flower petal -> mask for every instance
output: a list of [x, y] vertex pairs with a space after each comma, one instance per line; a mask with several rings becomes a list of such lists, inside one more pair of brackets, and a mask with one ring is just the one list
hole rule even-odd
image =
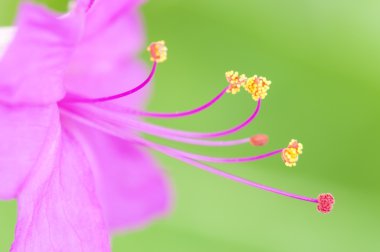
[[145, 34], [144, 29], [138, 9], [143, 1], [139, 0], [126, 0], [122, 1], [118, 0], [96, 0], [88, 14], [86, 20], [86, 29], [78, 51], [78, 53], [87, 56], [84, 58], [92, 57], [109, 61], [113, 61], [121, 59], [126, 59], [135, 57], [144, 46]]
[[[80, 136], [80, 142], [84, 147], [86, 154], [91, 161], [91, 165], [94, 169], [94, 173], [99, 201], [100, 201], [108, 227], [112, 231], [116, 231], [135, 228], [148, 223], [153, 219], [164, 215], [169, 211], [171, 203], [171, 192], [169, 183], [165, 175], [149, 155], [131, 144], [118, 138], [107, 135], [96, 130], [70, 121], [71, 130], [76, 126], [76, 137]], [[66, 124], [70, 123], [65, 121]]]
[[52, 105], [44, 107], [39, 106], [21, 107], [23, 106], [14, 107], [4, 106], [0, 105], [0, 186], [0, 199], [10, 199], [16, 197], [19, 189], [32, 168], [35, 164], [48, 135], [49, 128], [59, 128], [58, 121], [58, 110], [56, 105]]
[[50, 133], [39, 159], [23, 188], [18, 198], [18, 215], [15, 238], [11, 252], [52, 252], [56, 251], [75, 252], [79, 251], [86, 252], [105, 252], [110, 251], [108, 233], [103, 222], [101, 210], [96, 198], [92, 174], [83, 152], [72, 137], [64, 133], [61, 137], [59, 129]]
[[81, 33], [84, 19], [84, 12], [78, 11], [62, 16], [52, 13], [40, 6], [29, 4], [22, 4], [17, 23], [17, 30], [13, 40], [0, 61], [0, 102], [15, 104], [25, 103], [30, 104], [46, 104], [55, 102], [63, 97], [65, 91], [62, 82], [62, 78], [70, 57], [73, 51]]
[[15, 27], [0, 27], [0, 58], [1, 58], [12, 40], [16, 31]]
[[[110, 62], [98, 68], [94, 65], [80, 73], [79, 72], [75, 74], [69, 73], [65, 76], [65, 81], [68, 91], [76, 94], [80, 94], [86, 97], [104, 97], [124, 92], [136, 86], [146, 79], [147, 73], [145, 65], [137, 60], [132, 60], [127, 62], [118, 62], [116, 63]], [[111, 101], [119, 104], [123, 104], [129, 107], [140, 108], [144, 106], [144, 103], [147, 99], [150, 93], [150, 87], [144, 87], [144, 89], [127, 97]]]
[[[141, 1], [131, 0], [122, 1], [114, 0], [99, 0], [94, 3], [87, 16], [85, 33], [72, 59], [68, 70], [66, 73], [65, 85], [68, 91], [74, 93], [88, 97], [101, 97], [123, 92], [141, 83], [147, 76], [146, 67], [141, 63], [137, 61], [137, 56], [145, 42], [144, 29], [137, 9]], [[128, 104], [128, 106], [141, 106], [150, 90], [145, 88], [143, 91], [132, 95], [127, 98], [117, 100], [117, 102]]]

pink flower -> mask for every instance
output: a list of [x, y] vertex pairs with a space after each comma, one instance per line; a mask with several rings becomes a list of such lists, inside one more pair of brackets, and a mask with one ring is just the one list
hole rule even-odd
[[[226, 141], [209, 140], [232, 134], [248, 125], [259, 113], [262, 101], [266, 96], [271, 82], [264, 77], [255, 76], [248, 78], [233, 71], [226, 73], [228, 85], [214, 98], [197, 108], [183, 112], [167, 113], [148, 112], [140, 109], [147, 97], [147, 92], [138, 92], [148, 84], [155, 74], [157, 63], [166, 61], [167, 51], [164, 41], [155, 42], [147, 47], [154, 62], [150, 73], [144, 81], [146, 73], [144, 65], [135, 58], [144, 43], [143, 32], [137, 11], [140, 1], [96, 0], [78, 0], [67, 15], [59, 16], [37, 5], [23, 4], [19, 14], [16, 30], [1, 31], [11, 35], [10, 43], [0, 43], [0, 161], [0, 199], [18, 199], [18, 215], [15, 239], [11, 251], [45, 252], [50, 251], [110, 251], [109, 233], [116, 230], [132, 229], [166, 213], [170, 205], [170, 190], [165, 176], [141, 147], [155, 150], [211, 173], [254, 187], [289, 197], [318, 204], [319, 200], [290, 193], [241, 178], [217, 169], [205, 163], [236, 163], [254, 161], [280, 154], [287, 166], [295, 166], [303, 146], [293, 139], [287, 147], [257, 156], [231, 158], [211, 157], [187, 152], [152, 142], [141, 137], [140, 132], [179, 142], [198, 145], [221, 147], [251, 143], [257, 147], [269, 141], [266, 135]], [[138, 117], [151, 117], [165, 119], [194, 115], [210, 107], [227, 93], [237, 94], [243, 86], [257, 104], [247, 120], [232, 128], [216, 132], [190, 132], [172, 129], [144, 122]]]
[[[64, 115], [59, 101], [69, 93], [92, 95], [105, 94], [126, 89], [146, 76], [145, 66], [135, 58], [144, 43], [144, 32], [137, 9], [141, 1], [98, 0], [91, 6], [82, 0], [67, 14], [60, 16], [36, 5], [24, 4], [20, 8], [16, 31], [9, 45], [3, 43], [0, 64], [0, 199], [18, 199], [18, 215], [16, 233], [12, 251], [92, 251], [110, 251], [109, 231], [134, 228], [166, 213], [170, 204], [170, 191], [163, 173], [149, 155], [134, 145], [81, 124]], [[126, 100], [118, 100], [114, 102], [138, 108], [142, 106], [147, 97], [147, 93], [140, 93]], [[7, 30], [2, 35], [8, 34], [14, 30]]]

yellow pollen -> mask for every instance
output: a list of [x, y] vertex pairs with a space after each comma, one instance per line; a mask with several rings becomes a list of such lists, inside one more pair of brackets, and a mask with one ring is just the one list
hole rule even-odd
[[259, 99], [263, 99], [267, 96], [267, 92], [271, 83], [272, 82], [268, 80], [264, 77], [259, 77], [255, 75], [254, 76], [247, 79], [245, 86], [244, 86], [246, 91], [251, 94], [253, 100], [254, 99], [256, 101]]
[[286, 166], [291, 167], [296, 166], [296, 163], [298, 160], [299, 155], [302, 154], [303, 145], [296, 140], [292, 139], [294, 140], [291, 140], [287, 148], [285, 148], [282, 152], [282, 158]]
[[161, 40], [163, 41], [152, 42], [147, 48], [147, 51], [149, 51], [151, 55], [151, 56], [150, 60], [152, 61], [159, 62], [157, 63], [165, 61], [167, 58], [167, 52], [168, 50], [166, 46], [165, 45], [165, 41]]
[[229, 84], [229, 86], [226, 92], [229, 93], [235, 94], [239, 92], [241, 87], [242, 87], [245, 85], [247, 78], [244, 74], [240, 75], [239, 74], [238, 72], [230, 71], [229, 71], [225, 73], [226, 79]]

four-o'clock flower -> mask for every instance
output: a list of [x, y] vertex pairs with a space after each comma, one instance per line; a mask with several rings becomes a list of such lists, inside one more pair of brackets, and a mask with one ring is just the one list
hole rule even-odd
[[[147, 112], [142, 109], [148, 93], [146, 89], [156, 72], [157, 64], [167, 59], [167, 48], [164, 41], [151, 43], [148, 47], [153, 63], [151, 71], [148, 75], [144, 65], [136, 58], [144, 42], [144, 34], [137, 10], [140, 4], [139, 0], [79, 0], [72, 3], [69, 12], [63, 15], [55, 14], [41, 6], [25, 3], [21, 6], [15, 28], [1, 29], [0, 60], [0, 199], [16, 199], [18, 203], [18, 215], [14, 242], [10, 251], [46, 252], [51, 251], [83, 252], [110, 251], [109, 234], [114, 231], [129, 229], [142, 225], [168, 212], [170, 205], [170, 187], [163, 173], [143, 148], [152, 149], [211, 173], [254, 187], [289, 197], [317, 204], [318, 212], [329, 213], [335, 201], [331, 194], [321, 194], [316, 199], [290, 193], [241, 178], [212, 167], [207, 163], [237, 163], [254, 161], [280, 154], [286, 166], [295, 166], [303, 147], [297, 140], [291, 140], [288, 146], [257, 156], [231, 158], [213, 157], [190, 153], [143, 139], [140, 132], [188, 144], [224, 147], [250, 143], [254, 146], [262, 146], [268, 142], [268, 136], [260, 134], [247, 138], [225, 141], [213, 139], [233, 134], [247, 125], [257, 116], [271, 83], [267, 78], [257, 76], [249, 77], [230, 70], [226, 75], [227, 84], [216, 97], [195, 109], [172, 113]], [[227, 93], [238, 94], [241, 89], [247, 91], [257, 105], [247, 120], [232, 128], [215, 132], [191, 132], [167, 128], [145, 122], [140, 118], [151, 117], [164, 119], [188, 116], [201, 112], [211, 106]]]

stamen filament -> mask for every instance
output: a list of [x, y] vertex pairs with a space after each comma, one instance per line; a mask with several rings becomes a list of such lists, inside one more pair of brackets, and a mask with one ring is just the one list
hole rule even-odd
[[153, 134], [152, 132], [145, 132], [141, 130], [139, 131], [162, 138], [178, 142], [183, 143], [201, 146], [202, 146], [225, 147], [239, 145], [249, 143], [250, 139], [248, 138], [244, 138], [232, 140], [219, 141], [205, 140], [201, 139], [197, 139], [182, 137], [163, 134], [156, 134], [158, 133]]
[[178, 142], [182, 143], [195, 145], [202, 146], [207, 146], [222, 147], [239, 145], [248, 143], [250, 142], [250, 138], [244, 138], [232, 140], [218, 141], [207, 140], [201, 139], [197, 139], [185, 137], [178, 136], [162, 132], [158, 132], [147, 130], [145, 128], [132, 125], [127, 125], [129, 126], [135, 130], [139, 132], [155, 136], [161, 138]]
[[259, 100], [257, 104], [256, 108], [253, 112], [250, 117], [240, 124], [232, 128], [225, 130], [217, 132], [205, 132], [207, 133], [199, 132], [192, 132], [177, 130], [172, 129], [148, 123], [135, 120], [130, 118], [126, 118], [126, 122], [132, 127], [140, 129], [144, 129], [144, 131], [148, 131], [153, 134], [162, 134], [176, 136], [191, 138], [214, 138], [226, 136], [234, 133], [242, 129], [248, 125], [258, 114], [261, 106], [261, 100]]
[[[91, 106], [91, 108], [82, 106], [80, 110], [84, 111], [87, 109], [87, 111], [92, 108], [96, 108], [96, 114], [103, 113], [103, 118], [107, 118], [106, 121], [112, 121], [117, 124], [125, 123], [129, 127], [141, 132], [144, 132], [148, 134], [155, 135], [171, 136], [189, 138], [214, 138], [226, 136], [234, 133], [242, 129], [250, 123], [257, 115], [260, 109], [261, 100], [259, 100], [255, 109], [249, 118], [242, 123], [232, 128], [225, 130], [217, 132], [193, 132], [178, 130], [173, 129], [148, 123], [140, 121], [127, 117], [123, 117], [123, 121], [116, 121], [117, 116], [107, 116], [107, 113], [117, 113], [110, 110], [98, 109], [103, 107], [96, 106], [98, 107]], [[240, 139], [235, 142], [227, 143], [226, 146], [240, 144], [250, 140], [247, 139]], [[70, 109], [66, 104], [62, 104], [61, 107], [65, 107], [66, 109]], [[205, 142], [206, 144], [211, 142]], [[211, 147], [213, 144], [211, 143]]]
[[166, 150], [162, 148], [156, 146], [152, 146], [145, 140], [142, 139], [134, 141], [151, 148], [173, 158], [196, 167], [203, 170], [216, 175], [253, 187], [270, 192], [299, 200], [306, 201], [314, 203], [318, 203], [318, 199], [308, 197], [291, 193], [284, 191], [251, 181], [231, 174], [217, 169], [208, 165], [201, 163], [189, 158], [183, 156], [171, 151]]
[[[143, 133], [161, 138], [178, 142], [183, 143], [196, 145], [203, 146], [213, 146], [217, 147], [232, 146], [238, 145], [245, 144], [250, 142], [250, 138], [244, 138], [232, 140], [216, 141], [192, 138], [177, 135], [178, 132], [179, 131], [165, 128], [165, 131], [163, 131], [161, 126], [153, 125], [148, 124], [143, 122], [138, 122], [130, 123], [129, 121], [124, 123], [129, 127], [138, 132]], [[122, 121], [117, 122], [114, 120], [114, 124], [122, 127]], [[102, 112], [109, 113], [109, 110], [105, 111], [102, 110]], [[166, 132], [169, 130], [173, 131], [176, 133], [170, 132]], [[152, 126], [154, 128], [152, 131]], [[191, 132], [186, 132], [189, 133]]]
[[157, 62], [154, 62], [150, 73], [148, 76], [142, 83], [135, 87], [131, 89], [121, 93], [115, 95], [97, 98], [88, 98], [70, 94], [61, 101], [61, 103], [69, 102], [70, 103], [96, 103], [109, 101], [125, 97], [134, 93], [145, 87], [152, 79], [153, 78], [156, 71], [157, 66]]
[[[195, 145], [202, 146], [206, 146], [223, 147], [239, 145], [250, 143], [250, 138], [244, 138], [232, 140], [221, 140], [217, 141], [201, 139], [192, 138], [175, 135], [178, 132], [174, 129], [175, 133], [167, 131], [163, 132], [161, 126], [152, 125], [140, 122], [137, 126], [136, 123], [125, 122], [113, 120], [113, 124], [119, 127], [123, 127], [123, 123], [128, 127], [136, 131], [136, 132], [143, 133], [154, 136], [164, 139], [178, 142], [182, 143]], [[104, 113], [103, 116], [107, 118], [107, 113], [111, 112], [102, 110], [100, 111]], [[67, 110], [71, 110], [72, 109], [66, 105], [61, 107]], [[172, 129], [165, 128], [165, 130], [172, 130]], [[152, 131], [152, 126], [156, 128]], [[95, 112], [91, 112], [89, 113], [95, 114]], [[111, 120], [105, 119], [109, 122]], [[160, 129], [156, 129], [157, 126]], [[83, 111], [86, 109], [82, 109]], [[96, 113], [99, 114], [99, 112]]]
[[144, 139], [144, 143], [149, 144], [149, 147], [155, 147], [175, 153], [176, 153], [187, 158], [194, 159], [200, 161], [216, 163], [233, 163], [250, 162], [255, 161], [273, 156], [279, 154], [284, 150], [282, 149], [276, 150], [271, 152], [255, 156], [242, 157], [232, 158], [227, 158], [213, 157], [196, 154], [183, 151], [172, 148], [155, 143]]
[[105, 105], [108, 106], [114, 110], [116, 110], [125, 113], [131, 114], [137, 116], [149, 117], [154, 118], [160, 118], [164, 119], [169, 118], [178, 118], [193, 115], [198, 113], [208, 108], [219, 100], [225, 94], [228, 87], [223, 89], [220, 93], [211, 100], [204, 104], [194, 109], [184, 111], [180, 112], [169, 113], [159, 112], [153, 112], [143, 111], [131, 108], [122, 107], [115, 104], [109, 104]]
[[62, 113], [80, 122], [90, 126], [108, 134], [121, 138], [125, 140], [133, 142], [144, 146], [149, 147], [166, 155], [174, 158], [188, 164], [208, 172], [246, 185], [277, 194], [296, 199], [310, 202], [314, 203], [318, 203], [318, 199], [312, 198], [291, 193], [257, 183], [225, 172], [183, 156], [169, 150], [167, 150], [157, 146], [150, 146], [149, 142], [143, 139], [135, 138], [137, 137], [132, 138], [127, 136], [116, 128], [111, 129], [108, 127], [101, 126], [101, 123], [95, 123], [89, 120], [85, 117], [79, 116], [78, 113], [74, 113], [69, 110], [65, 109]]

